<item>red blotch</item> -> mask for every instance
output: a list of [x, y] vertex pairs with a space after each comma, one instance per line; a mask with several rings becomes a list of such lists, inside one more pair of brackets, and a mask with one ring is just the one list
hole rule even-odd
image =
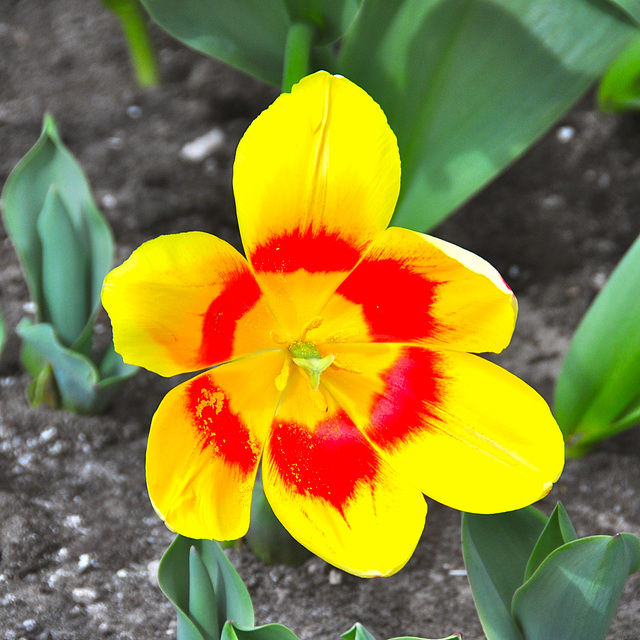
[[226, 463], [235, 467], [245, 475], [251, 474], [257, 465], [260, 449], [250, 431], [237, 415], [229, 410], [228, 400], [223, 389], [219, 387], [207, 376], [199, 376], [187, 385], [186, 402], [186, 410], [198, 432], [203, 452], [208, 451], [214, 457], [222, 458]]
[[311, 272], [321, 272], [348, 271], [354, 267], [361, 255], [360, 249], [352, 244], [336, 233], [329, 233], [324, 230], [315, 233], [310, 230], [302, 232], [297, 229], [290, 233], [270, 238], [266, 243], [256, 247], [251, 256], [251, 263], [257, 271], [267, 272], [288, 273], [301, 269]]
[[391, 259], [362, 261], [358, 266], [340, 286], [336, 292], [361, 306], [374, 338], [384, 341], [395, 341], [425, 339], [434, 334], [437, 324], [431, 310], [439, 282], [429, 281], [422, 275]]
[[383, 377], [386, 390], [376, 398], [367, 434], [370, 440], [382, 449], [389, 450], [400, 446], [415, 434], [423, 432], [427, 429], [437, 429], [440, 422], [432, 409], [442, 403], [443, 391], [443, 377], [439, 370], [440, 359], [437, 353], [419, 348], [407, 348], [405, 352], [394, 364]]
[[245, 269], [237, 273], [236, 278], [229, 281], [224, 289], [210, 304], [205, 314], [203, 325], [203, 337], [199, 353], [199, 357], [206, 366], [223, 362], [231, 357], [233, 350], [233, 340], [237, 322], [254, 306], [261, 296], [261, 291], [255, 279], [249, 270]]
[[313, 498], [321, 498], [330, 504], [344, 517], [345, 508], [359, 486], [365, 484], [372, 485], [378, 472], [379, 460], [377, 455], [357, 428], [342, 411], [319, 425], [314, 431], [292, 422], [275, 422], [271, 436], [271, 462], [284, 484], [298, 494]]

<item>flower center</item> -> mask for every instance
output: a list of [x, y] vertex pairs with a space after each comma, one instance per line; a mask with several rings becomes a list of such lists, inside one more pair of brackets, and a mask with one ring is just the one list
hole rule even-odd
[[293, 362], [301, 368], [305, 370], [309, 377], [312, 388], [316, 391], [319, 386], [321, 373], [333, 363], [335, 357], [330, 355], [323, 358], [317, 349], [313, 344], [305, 342], [295, 342], [288, 347], [292, 356]]

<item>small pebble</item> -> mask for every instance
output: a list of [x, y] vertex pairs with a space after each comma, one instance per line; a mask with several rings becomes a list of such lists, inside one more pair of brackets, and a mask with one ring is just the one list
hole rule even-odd
[[181, 149], [179, 154], [182, 159], [193, 163], [199, 163], [203, 161], [211, 155], [222, 146], [225, 140], [224, 132], [218, 126], [205, 134], [185, 144]]
[[124, 146], [123, 140], [119, 137], [113, 136], [115, 137], [112, 137], [108, 138], [106, 143], [108, 148], [116, 150], [121, 150]]
[[448, 571], [448, 575], [451, 576], [467, 576], [467, 571], [464, 569], [452, 569]]
[[57, 429], [54, 427], [50, 427], [41, 432], [39, 436], [39, 439], [41, 443], [47, 442], [54, 438], [57, 434]]
[[574, 138], [576, 131], [574, 127], [570, 126], [563, 126], [558, 128], [556, 132], [556, 136], [559, 142], [566, 143], [570, 141]]
[[37, 309], [36, 303], [32, 301], [31, 301], [24, 303], [22, 306], [23, 311], [27, 313], [35, 314]]
[[340, 585], [343, 579], [343, 574], [335, 569], [330, 569], [328, 576], [328, 580], [329, 584], [333, 586]]
[[116, 198], [111, 194], [105, 194], [101, 199], [101, 204], [107, 209], [113, 209], [117, 206], [118, 202]]
[[139, 119], [142, 117], [143, 113], [142, 108], [137, 105], [130, 105], [126, 110], [127, 115], [132, 119]]
[[78, 568], [81, 573], [93, 565], [93, 561], [92, 557], [88, 554], [82, 554], [79, 559], [78, 564]]
[[33, 631], [36, 629], [37, 625], [37, 621], [33, 619], [28, 619], [24, 621], [23, 621], [22, 625], [26, 631]]
[[78, 604], [82, 604], [87, 605], [95, 602], [98, 596], [96, 591], [91, 588], [75, 588], [72, 592], [72, 600]]

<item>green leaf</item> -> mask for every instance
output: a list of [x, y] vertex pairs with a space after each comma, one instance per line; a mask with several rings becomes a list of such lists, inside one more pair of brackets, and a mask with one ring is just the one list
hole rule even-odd
[[595, 299], [574, 335], [557, 381], [555, 392], [555, 415], [565, 436], [574, 436], [569, 444], [578, 444], [569, 450], [574, 454], [584, 452], [596, 442], [632, 425], [626, 418], [637, 415], [640, 398], [640, 297], [637, 290], [640, 279], [640, 238], [638, 238], [614, 271], [606, 285]]
[[296, 541], [288, 532], [276, 517], [265, 495], [261, 479], [257, 479], [254, 487], [251, 506], [251, 513], [250, 526], [245, 538], [248, 545], [255, 555], [266, 564], [284, 564], [292, 566], [299, 566], [312, 556], [311, 552]]
[[[234, 620], [244, 627], [254, 627], [253, 609], [249, 595], [241, 579], [216, 541], [198, 540], [177, 536], [161, 560], [158, 575], [158, 582], [163, 592], [176, 608], [178, 624], [178, 637], [182, 640], [206, 640], [219, 638], [222, 633], [224, 623], [228, 620]], [[207, 608], [210, 616], [206, 622]], [[203, 582], [208, 582], [208, 586], [204, 586]]]
[[253, 628], [244, 628], [238, 625], [233, 622], [229, 621], [224, 626], [220, 640], [298, 640], [297, 636], [285, 626], [278, 624], [270, 624]]
[[79, 237], [56, 187], [51, 185], [36, 225], [42, 248], [42, 287], [45, 306], [41, 314], [50, 321], [56, 329], [61, 341], [67, 346], [71, 346], [81, 334], [90, 316], [88, 288], [88, 261], [87, 248]]
[[[356, 623], [351, 629], [341, 635], [344, 640], [376, 640], [374, 636], [360, 623]], [[403, 637], [395, 638], [392, 640], [425, 640], [411, 636], [409, 637]], [[458, 634], [442, 639], [443, 640], [461, 640], [461, 636]]]
[[640, 108], [640, 37], [637, 37], [616, 59], [607, 70], [601, 82], [598, 93], [598, 99], [599, 107], [606, 111], [618, 112]]
[[403, 178], [401, 195], [393, 223], [423, 231], [439, 222], [518, 157], [576, 102], [638, 31], [625, 13], [606, 0], [406, 0], [400, 1], [368, 0], [344, 39], [337, 70], [367, 90], [381, 104], [398, 139], [402, 161]]
[[562, 504], [558, 503], [548, 520], [530, 556], [526, 569], [524, 579], [528, 580], [542, 562], [556, 549], [567, 543], [577, 539], [577, 535], [566, 511]]
[[56, 188], [57, 196], [62, 203], [75, 232], [77, 241], [85, 250], [89, 258], [87, 279], [88, 283], [87, 321], [99, 304], [102, 283], [112, 264], [114, 249], [110, 230], [93, 201], [88, 183], [79, 165], [61, 140], [52, 116], [46, 115], [44, 121], [42, 134], [34, 146], [17, 165], [8, 178], [2, 193], [2, 212], [4, 224], [18, 254], [27, 282], [31, 296], [38, 308], [38, 320], [51, 321], [46, 315], [47, 304], [43, 287], [43, 250], [38, 229], [38, 220], [41, 215], [52, 186]]
[[[23, 339], [28, 352], [35, 352], [41, 357], [45, 367], [37, 375], [32, 397], [35, 403], [49, 397], [53, 391], [49, 380], [49, 374], [44, 372], [47, 367], [51, 367], [62, 407], [69, 410], [81, 413], [99, 413], [104, 409], [114, 396], [120, 384], [137, 372], [137, 367], [124, 364], [113, 372], [116, 374], [101, 380], [99, 372], [91, 360], [85, 356], [62, 345], [52, 325], [43, 323], [35, 324], [24, 318], [17, 327], [17, 332]], [[45, 397], [38, 389], [46, 390]], [[39, 376], [44, 376], [39, 382]]]
[[321, 46], [335, 41], [346, 31], [358, 12], [362, 0], [182, 0], [178, 3], [173, 0], [141, 0], [153, 19], [174, 37], [195, 49], [224, 61], [276, 86], [280, 86], [282, 81], [285, 48], [289, 30], [295, 22], [310, 22], [316, 27], [316, 44]]
[[511, 616], [511, 603], [513, 595], [523, 582], [528, 561], [546, 522], [546, 517], [533, 507], [496, 515], [462, 514], [462, 549], [474, 600], [487, 640], [525, 640]]
[[552, 638], [574, 638], [582, 640], [604, 640], [614, 614], [628, 575], [637, 570], [640, 553], [640, 543], [636, 537], [629, 534], [619, 534], [615, 536], [594, 536], [573, 541], [555, 550], [540, 566], [533, 575], [516, 593], [513, 599], [513, 613], [527, 640], [548, 640]]
[[611, 4], [624, 12], [633, 20], [638, 24], [640, 24], [640, 0], [608, 0]]

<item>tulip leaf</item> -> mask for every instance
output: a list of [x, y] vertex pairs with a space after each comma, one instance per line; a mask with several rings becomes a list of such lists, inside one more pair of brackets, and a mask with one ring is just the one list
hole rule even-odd
[[280, 86], [283, 74], [285, 48], [290, 28], [297, 22], [310, 22], [316, 27], [316, 41], [318, 45], [326, 45], [335, 41], [345, 32], [356, 16], [362, 0], [182, 0], [178, 3], [173, 0], [142, 0], [143, 4], [157, 23], [174, 37], [195, 49], [233, 65], [267, 82]]
[[525, 640], [511, 615], [511, 604], [513, 595], [523, 582], [528, 561], [547, 520], [545, 516], [531, 506], [517, 511], [494, 515], [462, 514], [462, 549], [474, 600], [487, 640]]
[[252, 628], [254, 623], [253, 610], [250, 597], [241, 579], [216, 541], [191, 539], [178, 535], [162, 558], [158, 573], [158, 582], [163, 592], [176, 608], [178, 624], [178, 637], [182, 640], [217, 640], [223, 632], [223, 626], [227, 620], [233, 620], [243, 627]]
[[582, 640], [604, 640], [614, 614], [628, 575], [637, 570], [640, 556], [640, 543], [636, 537], [629, 534], [619, 534], [615, 536], [594, 536], [573, 541], [558, 548], [545, 559], [532, 576], [515, 594], [513, 600], [513, 614], [527, 640], [547, 640], [551, 637], [560, 638], [578, 638]]
[[[137, 367], [123, 363], [111, 371], [111, 376], [101, 380], [99, 371], [91, 360], [82, 354], [66, 347], [61, 343], [52, 325], [44, 323], [33, 324], [29, 319], [22, 319], [16, 330], [28, 346], [28, 351], [39, 355], [44, 363], [48, 363], [37, 374], [31, 397], [32, 404], [39, 404], [58, 390], [62, 407], [69, 410], [81, 413], [98, 413], [103, 410], [113, 397], [120, 383], [137, 372]], [[54, 374], [55, 382], [50, 379], [50, 371]], [[54, 400], [46, 403], [56, 404]]]
[[[376, 640], [374, 636], [360, 623], [356, 623], [351, 629], [340, 635], [345, 640]], [[395, 638], [392, 640], [426, 640], [411, 636]], [[461, 640], [461, 636], [458, 634], [441, 639], [444, 640]]]
[[338, 71], [364, 88], [379, 102], [398, 138], [403, 170], [402, 192], [393, 223], [422, 231], [434, 226], [519, 156], [579, 99], [638, 30], [623, 10], [606, 0], [408, 0], [398, 1], [368, 0], [344, 39]]
[[640, 109], [640, 37], [636, 37], [631, 43], [614, 61], [607, 70], [601, 81], [598, 92], [598, 103], [601, 110], [617, 112], [636, 109]]
[[110, 229], [94, 204], [87, 180], [78, 163], [62, 142], [52, 117], [48, 114], [44, 119], [42, 134], [36, 143], [13, 170], [6, 182], [2, 195], [2, 211], [5, 227], [18, 254], [31, 296], [37, 306], [38, 320], [51, 321], [44, 313], [47, 308], [43, 286], [43, 249], [38, 224], [51, 189], [53, 186], [75, 231], [77, 243], [84, 248], [88, 259], [88, 272], [86, 276], [88, 284], [87, 321], [92, 312], [99, 306], [102, 283], [112, 264], [114, 249]]
[[221, 640], [298, 640], [297, 636], [285, 626], [278, 624], [270, 624], [253, 628], [244, 628], [231, 621], [225, 623], [221, 636]]
[[62, 342], [70, 347], [82, 333], [90, 314], [87, 276], [88, 272], [88, 262], [87, 247], [77, 233], [56, 186], [52, 184], [47, 195], [40, 215], [37, 221], [37, 229], [42, 249], [42, 287], [45, 307], [41, 314], [54, 325]]
[[252, 497], [250, 527], [244, 538], [252, 552], [265, 564], [284, 564], [292, 566], [298, 566], [305, 562], [313, 554], [292, 537], [276, 517], [265, 495], [261, 479], [257, 479], [255, 483]]
[[574, 335], [559, 376], [555, 392], [555, 412], [558, 422], [571, 446], [569, 451], [574, 454], [584, 453], [596, 442], [639, 422], [640, 396], [640, 297], [637, 290], [640, 279], [640, 238], [638, 238], [614, 271], [606, 285], [595, 299]]
[[542, 562], [556, 549], [567, 543], [577, 539], [577, 535], [574, 528], [564, 507], [561, 503], [558, 503], [548, 520], [532, 552], [527, 565], [525, 573], [524, 580], [528, 580]]
[[631, 19], [640, 24], [640, 0], [608, 0], [611, 4], [624, 11]]

